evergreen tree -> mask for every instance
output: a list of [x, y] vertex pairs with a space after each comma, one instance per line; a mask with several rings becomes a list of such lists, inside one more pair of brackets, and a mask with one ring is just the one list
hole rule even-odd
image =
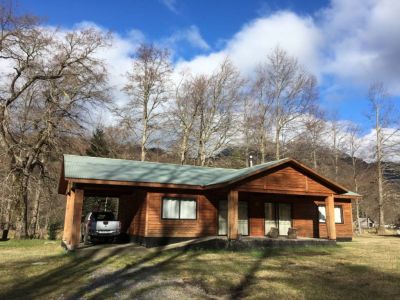
[[[106, 139], [104, 131], [101, 127], [97, 127], [93, 133], [90, 142], [90, 146], [86, 151], [86, 155], [96, 157], [108, 157], [110, 153]], [[85, 217], [89, 212], [102, 211], [111, 211], [116, 213], [116, 206], [115, 199], [108, 199], [104, 197], [87, 197], [83, 203], [83, 212], [82, 217]]]
[[107, 144], [104, 131], [101, 127], [97, 127], [93, 133], [93, 134], [90, 141], [90, 147], [86, 150], [86, 154], [89, 156], [100, 157], [108, 157], [110, 153], [110, 151]]

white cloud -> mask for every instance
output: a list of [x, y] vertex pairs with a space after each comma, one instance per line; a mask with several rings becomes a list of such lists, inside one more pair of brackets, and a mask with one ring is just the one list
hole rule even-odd
[[243, 26], [232, 38], [227, 41], [222, 49], [205, 55], [200, 55], [188, 60], [179, 60], [177, 64], [179, 68], [188, 68], [196, 72], [211, 72], [220, 61], [229, 56], [242, 73], [249, 74], [259, 62], [264, 60], [267, 54], [278, 45], [286, 50], [292, 55], [296, 56], [301, 64], [323, 81], [329, 78], [329, 82], [343, 86], [357, 86], [365, 89], [372, 81], [383, 80], [391, 93], [400, 96], [400, 20], [399, 16], [400, 8], [400, 0], [333, 0], [329, 7], [319, 12], [314, 16], [301, 16], [291, 11], [278, 11], [256, 19]]
[[320, 14], [322, 26], [321, 30], [324, 34], [325, 40], [325, 48], [327, 56], [326, 65], [322, 67], [324, 73], [333, 75], [342, 82], [352, 83], [365, 87], [371, 82], [377, 80], [384, 81], [392, 93], [400, 95], [400, 81], [398, 80], [400, 72], [400, 20], [399, 16], [400, 8], [400, 1], [394, 0], [333, 0], [331, 6]]
[[[400, 19], [397, 14], [400, 10], [400, 0], [333, 0], [328, 8], [324, 9], [314, 16], [302, 16], [290, 11], [278, 11], [258, 18], [244, 25], [238, 32], [225, 42], [222, 49], [188, 59], [176, 57], [176, 65], [178, 72], [186, 68], [198, 73], [212, 72], [221, 61], [229, 56], [233, 62], [244, 75], [250, 75], [259, 62], [264, 61], [269, 52], [278, 45], [297, 58], [301, 64], [323, 81], [329, 78], [329, 82], [336, 86], [346, 86], [358, 85], [364, 88], [372, 81], [377, 79], [385, 81], [391, 93], [400, 96], [400, 82], [398, 78], [400, 71]], [[122, 78], [118, 74], [125, 73], [130, 64], [130, 58], [139, 43], [147, 40], [139, 29], [133, 29], [125, 37], [115, 34], [112, 48], [101, 55], [109, 62], [111, 82], [121, 87]], [[202, 36], [198, 27], [192, 26], [178, 30], [168, 37], [153, 42], [173, 48], [172, 52], [179, 56], [181, 43], [189, 43], [191, 47], [205, 51], [211, 51], [210, 45]], [[176, 11], [176, 0], [164, 0], [161, 2], [171, 9]], [[89, 22], [81, 22], [79, 26], [88, 25], [99, 26]]]
[[160, 42], [163, 44], [167, 44], [166, 45], [172, 48], [178, 43], [182, 41], [185, 41], [189, 43], [192, 47], [201, 49], [202, 50], [209, 50], [210, 48], [209, 44], [204, 40], [197, 26], [193, 25], [189, 27], [175, 32], [169, 37]]
[[164, 5], [172, 12], [176, 14], [178, 14], [178, 11], [176, 5], [177, 5], [177, 1], [175, 0], [160, 0], [160, 2]]
[[[391, 136], [389, 140], [384, 142], [383, 149], [383, 160], [386, 161], [396, 162], [400, 162], [400, 132], [393, 128], [382, 128], [382, 133], [384, 137]], [[372, 162], [376, 159], [375, 155], [376, 139], [376, 129], [371, 129], [370, 131], [360, 138], [360, 143], [361, 145], [357, 155], [361, 158], [368, 162]]]
[[198, 56], [188, 61], [180, 60], [177, 64], [178, 69], [190, 69], [194, 72], [200, 73], [213, 71], [218, 63], [228, 56], [229, 56], [235, 65], [245, 74], [250, 74], [260, 62], [265, 61], [267, 55], [278, 45], [288, 51], [288, 53], [297, 57], [300, 63], [307, 67], [310, 71], [318, 75], [320, 61], [318, 48], [320, 48], [322, 40], [318, 29], [313, 21], [310, 17], [300, 17], [292, 12], [284, 11], [279, 12], [267, 17], [257, 19], [247, 24], [226, 43], [226, 47], [222, 50], [205, 55]]

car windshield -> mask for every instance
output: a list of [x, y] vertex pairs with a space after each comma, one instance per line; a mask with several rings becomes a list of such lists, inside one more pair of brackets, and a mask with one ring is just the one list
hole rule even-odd
[[109, 212], [96, 212], [98, 213], [93, 213], [94, 219], [98, 221], [112, 221], [114, 220], [114, 216], [113, 213]]

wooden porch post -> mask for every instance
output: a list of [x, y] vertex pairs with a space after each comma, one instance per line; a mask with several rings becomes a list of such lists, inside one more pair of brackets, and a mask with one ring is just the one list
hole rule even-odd
[[328, 237], [328, 239], [332, 240], [336, 240], [336, 229], [334, 213], [334, 197], [335, 196], [331, 195], [325, 198], [326, 222], [326, 225]]
[[81, 236], [81, 222], [83, 199], [84, 195], [84, 191], [80, 189], [71, 189], [67, 197], [66, 209], [65, 216], [64, 224], [63, 241], [69, 250], [73, 250], [79, 245]]
[[229, 193], [228, 198], [228, 239], [237, 239], [238, 237], [238, 191], [231, 190]]

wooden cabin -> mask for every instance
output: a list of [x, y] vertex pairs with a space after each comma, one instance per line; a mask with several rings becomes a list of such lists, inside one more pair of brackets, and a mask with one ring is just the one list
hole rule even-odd
[[241, 236], [265, 237], [272, 227], [278, 228], [280, 236], [288, 235], [288, 228], [296, 228], [299, 237], [351, 240], [353, 231], [352, 210], [351, 200], [360, 197], [295, 160], [287, 158], [241, 169], [213, 168], [150, 162], [68, 155], [64, 155], [61, 175], [59, 183], [59, 193], [67, 195], [63, 241], [68, 248], [73, 249], [79, 245], [82, 207], [85, 196], [99, 196], [118, 197], [118, 218], [121, 222], [121, 228], [132, 240], [147, 246], [151, 246], [208, 236], [225, 236], [229, 239], [237, 239]]

